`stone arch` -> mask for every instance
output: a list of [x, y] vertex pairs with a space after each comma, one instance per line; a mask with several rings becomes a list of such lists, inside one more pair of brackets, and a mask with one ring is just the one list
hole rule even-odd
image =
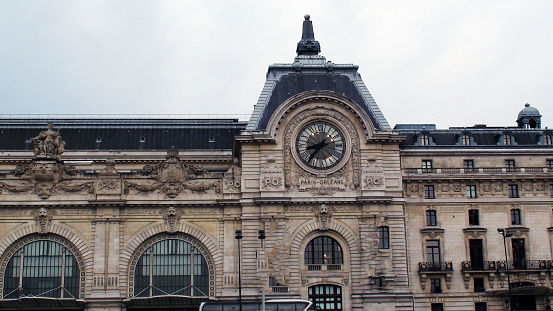
[[375, 128], [366, 112], [357, 104], [346, 96], [330, 91], [306, 91], [291, 97], [281, 104], [272, 115], [267, 125], [267, 130], [273, 138], [277, 133], [285, 116], [293, 112], [298, 106], [308, 102], [315, 101], [323, 103], [330, 103], [338, 105], [347, 110], [353, 117], [355, 119], [364, 127], [366, 138], [371, 136], [375, 133]]
[[[8, 246], [4, 248], [4, 243], [2, 243], [2, 250], [0, 258], [0, 275], [5, 275], [5, 270], [14, 253], [26, 245], [33, 242], [43, 240], [52, 241], [60, 244], [67, 248], [72, 253], [76, 260], [79, 267], [80, 276], [79, 277], [79, 294], [77, 298], [84, 299], [85, 297], [87, 278], [90, 278], [92, 274], [92, 267], [93, 259], [92, 254], [82, 239], [76, 238], [77, 234], [71, 234], [69, 226], [52, 225], [52, 230], [45, 234], [41, 234], [34, 232], [22, 235], [16, 239]], [[18, 230], [9, 236], [17, 236], [23, 232], [27, 232], [31, 226], [34, 229], [35, 225], [28, 225]], [[0, 278], [0, 298], [3, 294], [4, 284], [4, 278]], [[86, 248], [84, 254], [82, 249]], [[2, 242], [7, 241], [4, 238]], [[79, 241], [83, 243], [78, 243]]]
[[315, 233], [323, 235], [323, 234], [328, 233], [339, 242], [343, 243], [342, 248], [348, 251], [348, 257], [357, 254], [359, 250], [359, 244], [355, 237], [355, 233], [347, 226], [341, 222], [333, 219], [329, 224], [328, 230], [324, 231], [319, 230], [319, 227], [316, 220], [310, 220], [298, 227], [292, 235], [290, 253], [292, 257], [296, 257], [300, 261], [300, 255], [309, 241], [307, 238]]
[[[49, 232], [43, 235], [50, 233], [63, 237], [74, 245], [81, 255], [85, 263], [87, 271], [92, 271], [93, 258], [93, 254], [86, 240], [79, 232], [79, 231], [67, 225], [59, 223], [52, 223], [50, 226]], [[15, 242], [22, 238], [30, 235], [39, 233], [35, 224], [26, 224], [12, 231], [0, 239], [0, 254], [2, 254]], [[92, 273], [86, 273], [89, 275]]]
[[214, 296], [217, 282], [216, 277], [216, 271], [222, 271], [223, 259], [214, 237], [205, 232], [201, 227], [188, 222], [184, 222], [179, 224], [174, 233], [168, 233], [165, 223], [157, 223], [149, 226], [144, 229], [130, 238], [127, 244], [121, 254], [120, 265], [120, 275], [126, 282], [121, 282], [121, 286], [125, 286], [128, 291], [128, 296], [132, 298], [133, 292], [133, 272], [138, 260], [144, 251], [150, 246], [155, 243], [165, 239], [179, 239], [188, 242], [196, 247], [202, 254], [206, 260], [210, 273], [210, 277], [209, 295]]

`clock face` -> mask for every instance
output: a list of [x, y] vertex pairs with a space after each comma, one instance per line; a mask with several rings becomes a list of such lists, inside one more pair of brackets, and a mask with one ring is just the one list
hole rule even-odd
[[344, 136], [340, 130], [334, 125], [328, 122], [322, 121], [315, 121], [317, 122], [308, 123], [299, 133], [296, 140], [296, 150], [301, 160], [310, 167], [321, 170], [329, 169], [337, 165], [344, 158], [346, 147]]

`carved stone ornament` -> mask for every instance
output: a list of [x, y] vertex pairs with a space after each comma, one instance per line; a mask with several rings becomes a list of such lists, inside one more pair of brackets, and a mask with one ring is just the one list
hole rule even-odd
[[61, 155], [65, 151], [64, 149], [65, 143], [62, 139], [58, 131], [53, 130], [53, 123], [49, 122], [47, 125], [47, 130], [40, 132], [38, 136], [34, 137], [32, 141], [34, 149], [35, 156], [38, 158], [46, 158], [59, 160]]
[[279, 283], [287, 285], [289, 284], [291, 271], [287, 263], [289, 255], [289, 250], [285, 244], [281, 241], [289, 241], [289, 237], [286, 233], [282, 239], [278, 240], [272, 248], [267, 248], [267, 257], [270, 275], [274, 277]]
[[330, 189], [325, 185], [314, 187], [322, 189], [310, 189], [308, 191], [315, 195], [326, 195], [345, 190], [348, 188], [352, 190], [358, 189], [361, 185], [361, 171], [358, 133], [353, 124], [348, 118], [340, 112], [324, 106], [320, 105], [314, 107], [308, 108], [298, 113], [288, 124], [284, 133], [283, 141], [283, 145], [284, 156], [283, 160], [284, 166], [284, 186], [288, 189], [295, 189], [299, 187], [300, 182], [299, 177], [307, 174], [311, 176], [316, 176], [312, 173], [306, 172], [294, 159], [294, 148], [295, 134], [299, 127], [310, 120], [315, 120], [319, 117], [342, 126], [350, 140], [349, 143], [351, 147], [349, 158], [340, 169], [327, 175], [326, 178], [331, 178], [337, 175], [344, 176], [351, 176], [345, 189]]
[[241, 192], [241, 168], [236, 164], [231, 166], [224, 175], [223, 180], [223, 193], [230, 193], [237, 194]]
[[180, 219], [180, 213], [178, 213], [174, 207], [168, 207], [165, 213], [164, 217], [167, 229], [167, 232], [172, 233], [176, 232], [176, 228], [178, 223]]
[[385, 176], [383, 175], [372, 175], [370, 176], [366, 176], [364, 179], [364, 188], [367, 189], [377, 189], [384, 188]]
[[315, 211], [319, 226], [319, 230], [328, 230], [329, 226], [329, 224], [333, 209], [329, 206], [325, 204], [321, 204], [318, 209], [315, 209]]
[[97, 194], [102, 195], [116, 195], [120, 194], [121, 187], [121, 183], [120, 176], [118, 172], [115, 168], [115, 161], [112, 159], [108, 159], [105, 164], [107, 166], [98, 174], [98, 178], [96, 182], [96, 190]]
[[54, 213], [50, 211], [43, 207], [36, 212], [35, 213], [35, 218], [37, 225], [38, 230], [36, 231], [41, 234], [45, 234], [49, 232], [49, 227]]
[[314, 195], [326, 196], [335, 194], [337, 192], [342, 191], [346, 191], [348, 187], [348, 179], [346, 175], [342, 173], [344, 169], [343, 167], [341, 170], [329, 176], [325, 177], [316, 177], [311, 174], [306, 172], [302, 173], [298, 179], [298, 184], [297, 184], [299, 192], [308, 192]]
[[17, 166], [10, 174], [19, 179], [10, 181], [0, 182], [0, 191], [5, 190], [12, 193], [20, 193], [31, 192], [37, 195], [43, 199], [47, 199], [52, 195], [61, 192], [74, 192], [86, 194], [94, 194], [94, 182], [90, 181], [82, 182], [76, 181], [77, 172], [73, 166], [66, 166], [63, 163], [53, 159], [34, 159], [31, 165]]
[[178, 150], [173, 147], [167, 151], [166, 160], [158, 165], [145, 165], [141, 171], [142, 176], [152, 178], [156, 182], [139, 182], [125, 181], [125, 194], [129, 194], [131, 189], [140, 192], [152, 192], [157, 190], [166, 194], [169, 198], [174, 198], [185, 190], [189, 190], [192, 192], [205, 192], [210, 189], [214, 189], [216, 193], [220, 193], [220, 181], [213, 182], [197, 181], [196, 178], [206, 173], [200, 165], [190, 165], [181, 161], [179, 157]]

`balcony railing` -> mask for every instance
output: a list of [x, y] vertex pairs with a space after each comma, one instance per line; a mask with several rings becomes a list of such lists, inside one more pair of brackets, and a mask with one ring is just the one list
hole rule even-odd
[[308, 271], [331, 271], [342, 270], [342, 265], [338, 264], [313, 264], [311, 265], [307, 265]]
[[274, 293], [280, 293], [289, 292], [289, 287], [287, 286], [271, 286], [271, 292]]
[[422, 271], [453, 271], [453, 267], [452, 262], [420, 262], [419, 265], [419, 272]]
[[483, 265], [479, 264], [475, 264], [470, 261], [463, 261], [461, 265], [462, 267], [462, 271], [491, 271], [506, 270], [507, 267], [510, 270], [549, 270], [553, 271], [553, 260], [537, 260], [515, 261], [502, 261], [484, 261]]
[[513, 168], [505, 167], [489, 167], [485, 168], [419, 168], [404, 168], [403, 173], [408, 175], [421, 174], [445, 174], [449, 175], [468, 174], [511, 174], [515, 173], [538, 174], [553, 174], [553, 169], [548, 167], [517, 167]]

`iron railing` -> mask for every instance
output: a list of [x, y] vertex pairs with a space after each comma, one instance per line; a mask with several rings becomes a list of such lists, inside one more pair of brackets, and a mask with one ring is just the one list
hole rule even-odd
[[476, 264], [470, 261], [462, 261], [461, 266], [462, 271], [491, 271], [506, 270], [507, 268], [510, 270], [548, 270], [553, 271], [553, 260], [535, 260], [513, 261], [507, 261], [504, 260], [500, 261], [484, 261], [482, 265], [481, 263]]
[[422, 271], [453, 271], [453, 267], [452, 262], [420, 262], [419, 265], [419, 272]]
[[553, 169], [549, 167], [517, 167], [513, 168], [505, 167], [488, 167], [486, 168], [431, 168], [433, 169], [425, 168], [405, 168], [402, 170], [404, 174], [410, 175], [421, 174], [419, 175], [430, 174], [459, 175], [468, 174], [511, 174], [516, 173], [539, 174], [553, 174]]

